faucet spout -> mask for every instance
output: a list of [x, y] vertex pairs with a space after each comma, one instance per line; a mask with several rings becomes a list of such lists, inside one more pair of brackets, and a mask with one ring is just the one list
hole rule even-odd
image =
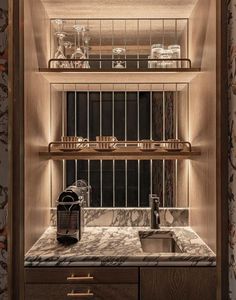
[[160, 198], [155, 194], [150, 194], [149, 197], [149, 202], [151, 209], [151, 225], [150, 223], [152, 229], [160, 229], [160, 210], [159, 212]]

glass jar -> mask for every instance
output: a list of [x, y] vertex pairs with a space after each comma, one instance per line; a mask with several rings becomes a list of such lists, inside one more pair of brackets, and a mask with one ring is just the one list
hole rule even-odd
[[161, 66], [159, 67], [164, 68], [172, 68], [173, 66], [173, 61], [168, 60], [171, 59], [173, 54], [174, 53], [170, 50], [168, 49], [164, 49], [166, 50], [163, 50], [160, 56], [161, 57], [159, 58], [164, 60], [160, 62], [161, 64]]
[[[169, 48], [167, 49], [172, 51], [172, 56], [174, 59], [178, 59], [181, 58], [181, 46], [179, 45], [170, 45], [167, 47]], [[180, 68], [181, 66], [181, 62], [179, 61], [173, 61], [173, 67], [175, 67]]]
[[[153, 44], [151, 47], [151, 57], [149, 58], [155, 58], [159, 59], [162, 57], [160, 57], [164, 50], [164, 48], [163, 44]], [[153, 61], [152, 64], [153, 67], [160, 68], [161, 66], [161, 61]]]

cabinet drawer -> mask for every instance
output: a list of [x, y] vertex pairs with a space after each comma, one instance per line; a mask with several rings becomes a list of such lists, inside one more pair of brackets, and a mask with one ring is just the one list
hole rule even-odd
[[25, 282], [28, 283], [90, 283], [138, 283], [138, 268], [120, 267], [86, 267], [88, 268], [81, 267], [70, 268], [72, 267], [65, 268], [61, 267], [53, 268], [45, 268], [25, 268]]
[[140, 271], [140, 282], [141, 300], [204, 300], [216, 300], [216, 267], [159, 267], [155, 268], [149, 267], [143, 267]]
[[134, 284], [27, 284], [25, 287], [25, 300], [43, 300], [47, 299], [54, 300], [85, 299], [96, 300], [138, 300], [138, 285]]

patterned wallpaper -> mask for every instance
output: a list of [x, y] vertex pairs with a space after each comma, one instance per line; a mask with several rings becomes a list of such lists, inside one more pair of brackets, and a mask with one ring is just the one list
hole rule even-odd
[[[8, 129], [7, 125], [8, 115], [8, 96], [7, 79], [8, 75], [7, 52], [7, 31], [8, 21], [7, 0], [1, 0], [0, 3], [0, 300], [7, 300], [7, 239], [6, 241], [7, 215], [8, 185], [7, 179], [8, 161], [7, 147]], [[236, 200], [236, 157], [235, 155], [236, 139], [236, 62], [236, 13], [235, 9], [236, 5], [236, 0], [227, 0], [228, 8], [228, 16], [229, 58], [229, 83], [230, 85], [228, 97], [229, 101], [229, 213], [230, 221], [229, 244], [229, 263], [230, 295], [230, 300], [236, 300]]]
[[8, 21], [7, 0], [1, 0], [0, 3], [0, 300], [7, 299], [7, 249], [6, 230], [7, 226], [6, 222], [7, 216], [8, 184], [8, 178], [7, 174], [8, 166], [7, 142], [8, 136], [8, 122], [7, 124], [8, 116], [8, 82], [7, 45], [7, 31]]
[[229, 280], [230, 300], [236, 300], [236, 201], [236, 155], [235, 157], [236, 138], [236, 74], [236, 12], [235, 8], [236, 0], [228, 0], [228, 40], [229, 62], [229, 67], [228, 65], [229, 73], [229, 87], [228, 91], [229, 109], [229, 226], [230, 230], [229, 235]]

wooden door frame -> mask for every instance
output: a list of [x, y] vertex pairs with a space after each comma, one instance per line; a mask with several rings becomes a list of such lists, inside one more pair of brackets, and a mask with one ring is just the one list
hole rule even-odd
[[228, 58], [227, 31], [228, 33], [227, 22], [228, 14], [226, 1], [222, 0], [217, 0], [217, 16], [216, 20], [217, 36], [217, 60], [216, 69], [217, 93], [216, 122], [218, 130], [217, 131], [216, 141], [217, 145], [217, 172], [216, 176], [217, 180], [217, 189], [216, 193], [217, 209], [217, 248], [216, 252], [217, 256], [217, 299], [229, 299], [228, 255], [228, 246], [229, 228], [228, 224], [229, 220], [228, 189], [228, 116]]
[[[9, 259], [8, 263], [9, 299], [24, 300], [24, 183], [24, 146], [23, 142], [24, 138], [24, 52], [23, 41], [24, 37], [23, 26], [24, 22], [23, 10], [24, 0], [9, 0], [9, 106], [9, 190], [8, 233], [8, 247]], [[219, 144], [217, 148], [217, 277], [218, 281], [217, 288], [218, 300], [223, 299], [228, 299], [228, 292], [229, 288], [228, 279], [228, 197], [227, 193], [228, 187], [228, 158], [227, 154], [228, 132], [227, 73], [227, 10], [226, 1], [222, 0], [216, 0], [217, 6], [217, 45], [218, 49], [217, 54], [217, 99], [222, 100], [217, 102], [217, 109], [216, 124], [218, 124], [217, 137]]]

